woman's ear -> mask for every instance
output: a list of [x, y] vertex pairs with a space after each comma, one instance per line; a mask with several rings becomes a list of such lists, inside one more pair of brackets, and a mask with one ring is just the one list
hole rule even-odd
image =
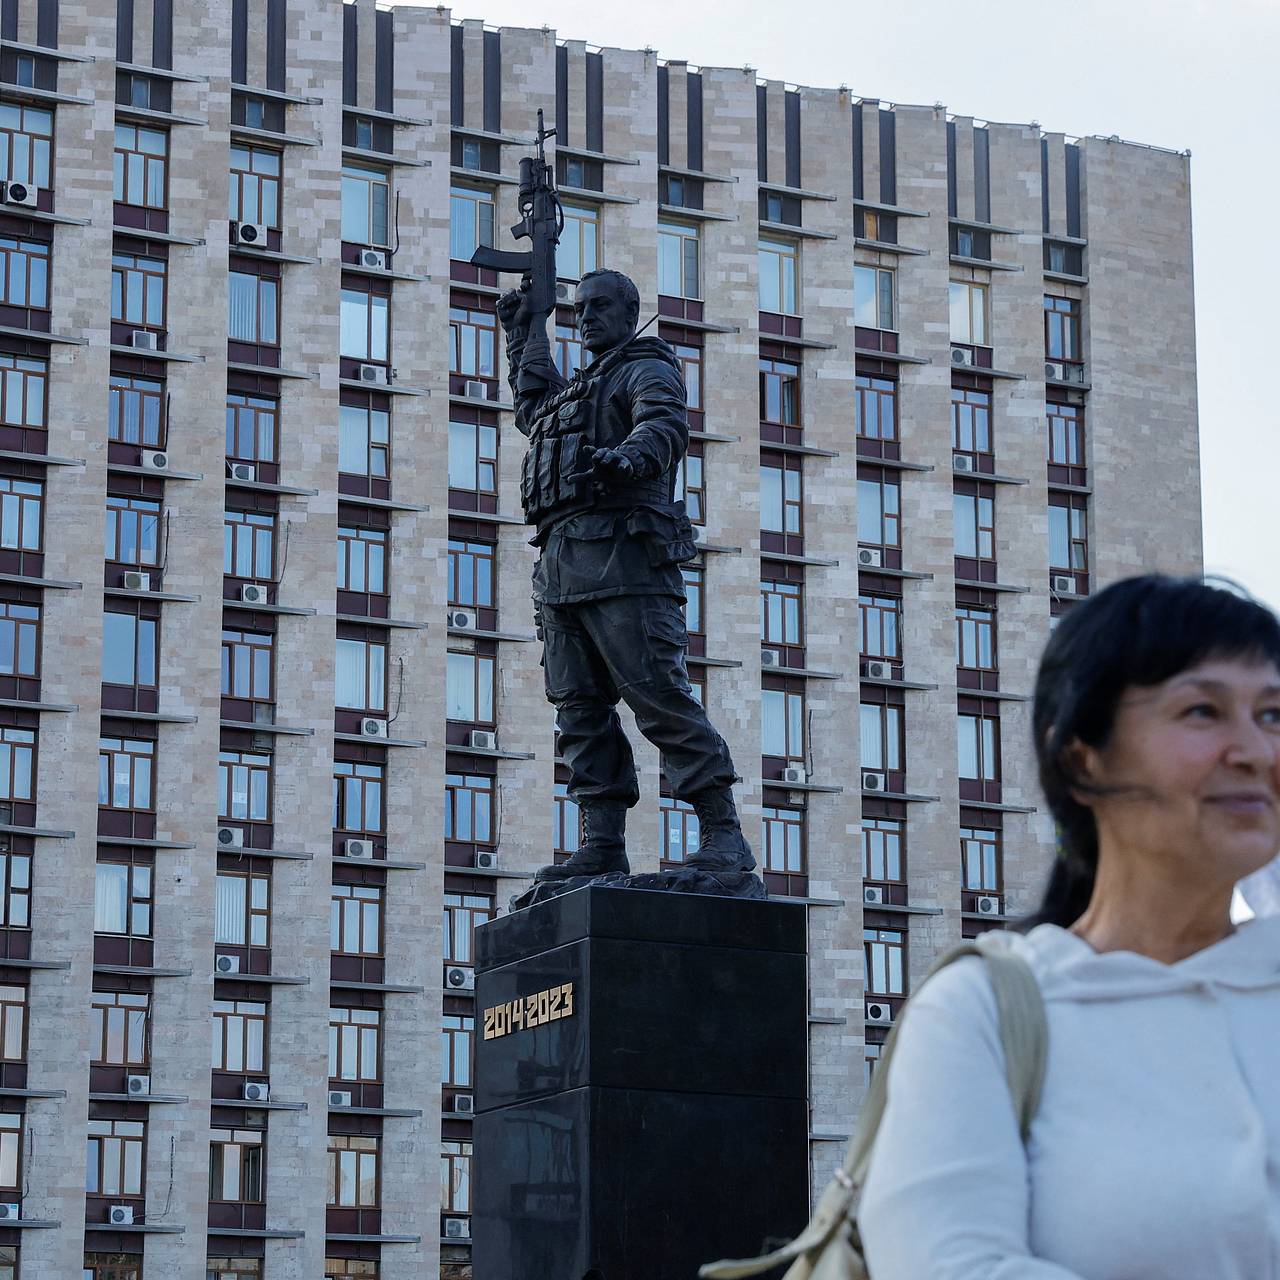
[[1098, 784], [1099, 760], [1097, 751], [1075, 738], [1062, 749], [1061, 760], [1068, 782], [1071, 799], [1083, 806], [1090, 809], [1093, 789]]

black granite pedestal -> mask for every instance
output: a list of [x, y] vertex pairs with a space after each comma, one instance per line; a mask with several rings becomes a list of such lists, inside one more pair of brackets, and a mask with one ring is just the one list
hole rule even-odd
[[476, 1115], [474, 1130], [473, 1266], [476, 1280], [695, 1280], [699, 1264], [722, 1257], [750, 1255], [803, 1229], [808, 1209], [805, 910], [799, 905], [596, 886], [583, 888], [482, 925], [476, 934]]

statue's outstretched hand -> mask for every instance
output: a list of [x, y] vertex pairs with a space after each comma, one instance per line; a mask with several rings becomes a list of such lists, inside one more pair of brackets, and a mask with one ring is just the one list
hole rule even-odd
[[594, 449], [590, 458], [591, 477], [597, 481], [606, 484], [615, 484], [626, 483], [635, 477], [635, 468], [631, 459], [619, 449]]

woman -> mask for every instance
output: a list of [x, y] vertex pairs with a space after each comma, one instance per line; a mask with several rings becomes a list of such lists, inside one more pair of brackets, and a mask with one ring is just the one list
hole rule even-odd
[[1061, 849], [1041, 911], [1015, 945], [1040, 981], [1049, 1027], [1048, 1067], [1040, 1107], [1024, 1150], [1005, 1078], [994, 1000], [981, 960], [965, 959], [938, 974], [909, 1004], [888, 1078], [888, 1104], [863, 1191], [858, 1219], [873, 1280], [1280, 1280], [1280, 917], [1232, 926], [1229, 907], [1236, 882], [1267, 864], [1280, 848], [1280, 621], [1248, 598], [1197, 582], [1145, 576], [1118, 583], [1072, 608], [1049, 639], [1037, 681], [1033, 722], [1042, 787], [1061, 834]]

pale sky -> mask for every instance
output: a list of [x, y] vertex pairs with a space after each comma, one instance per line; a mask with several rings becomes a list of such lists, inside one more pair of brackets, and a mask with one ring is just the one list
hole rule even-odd
[[499, 25], [552, 26], [560, 37], [625, 48], [653, 47], [660, 56], [711, 66], [751, 66], [770, 79], [831, 88], [846, 83], [856, 95], [906, 103], [944, 103], [952, 112], [996, 121], [1039, 121], [1045, 129], [1075, 135], [1100, 134], [1191, 151], [1205, 551], [1206, 570], [1230, 576], [1280, 609], [1280, 548], [1271, 541], [1280, 519], [1280, 421], [1264, 390], [1268, 369], [1280, 366], [1280, 253], [1270, 238], [1280, 227], [1280, 171], [1272, 136], [1280, 34], [1280, 2], [1267, 0], [1082, 0], [1069, 5], [1022, 0], [898, 0], [874, 5], [822, 0], [795, 5], [749, 0], [715, 6], [672, 0], [602, 5], [575, 0], [469, 0], [452, 14]]

